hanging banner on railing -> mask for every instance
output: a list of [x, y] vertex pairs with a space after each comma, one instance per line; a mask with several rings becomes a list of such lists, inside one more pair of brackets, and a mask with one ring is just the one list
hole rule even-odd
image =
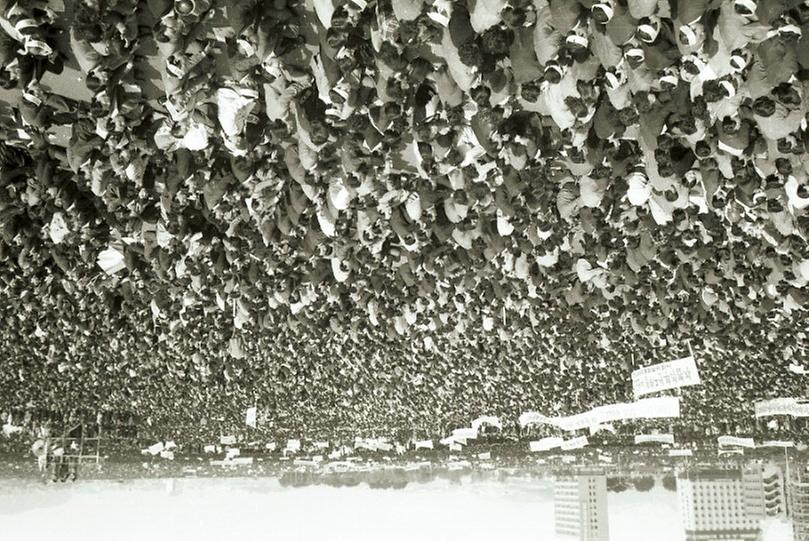
[[718, 437], [718, 444], [721, 446], [733, 446], [749, 448], [755, 448], [755, 444], [753, 438], [743, 438], [726, 435]]
[[791, 448], [795, 447], [795, 443], [792, 441], [770, 440], [769, 441], [765, 441], [757, 445], [757, 447], [762, 448], [774, 447], [777, 448]]
[[643, 395], [671, 389], [700, 384], [700, 378], [694, 358], [690, 356], [684, 358], [640, 368], [632, 372], [632, 380], [634, 396], [638, 398]]

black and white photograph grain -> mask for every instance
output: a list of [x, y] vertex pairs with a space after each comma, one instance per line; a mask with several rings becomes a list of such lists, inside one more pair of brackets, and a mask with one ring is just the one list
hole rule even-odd
[[0, 540], [7, 541], [215, 541], [272, 539], [302, 541], [809, 541], [809, 0], [0, 0]]

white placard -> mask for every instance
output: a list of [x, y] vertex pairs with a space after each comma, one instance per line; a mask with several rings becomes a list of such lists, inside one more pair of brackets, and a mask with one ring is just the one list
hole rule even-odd
[[420, 441], [416, 441], [414, 444], [416, 449], [433, 449], [433, 441], [431, 440], [424, 440]]
[[220, 436], [220, 444], [223, 445], [232, 445], [236, 444], [236, 437], [232, 435], [228, 435], [230, 436]]
[[148, 453], [154, 456], [159, 454], [164, 450], [164, 446], [163, 442], [158, 442], [148, 447]]
[[656, 443], [667, 444], [674, 445], [674, 434], [643, 434], [641, 435], [635, 435], [635, 444], [652, 443]]
[[286, 450], [292, 451], [295, 452], [299, 451], [301, 448], [301, 444], [300, 440], [295, 439], [291, 439], [287, 441]]
[[205, 445], [204, 448], [204, 453], [208, 454], [212, 454], [216, 453], [216, 446], [214, 445]]
[[247, 408], [245, 418], [245, 424], [251, 427], [256, 428], [257, 422], [257, 409], [254, 405], [254, 407]]
[[643, 395], [671, 389], [700, 384], [700, 378], [694, 358], [690, 356], [672, 361], [657, 364], [641, 368], [632, 372], [633, 391], [636, 398]]
[[735, 446], [749, 448], [755, 448], [755, 444], [753, 438], [743, 438], [732, 436], [727, 435], [723, 435], [718, 438], [718, 444], [721, 446]]
[[462, 450], [462, 446], [459, 444], [455, 443], [451, 443], [449, 446], [449, 450], [453, 452], [461, 452]]

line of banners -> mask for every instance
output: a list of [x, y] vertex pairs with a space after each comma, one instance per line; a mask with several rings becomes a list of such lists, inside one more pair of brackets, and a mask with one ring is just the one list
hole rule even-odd
[[522, 427], [534, 424], [549, 424], [565, 431], [575, 431], [617, 421], [640, 419], [667, 418], [675, 418], [680, 416], [680, 397], [662, 397], [648, 398], [629, 403], [619, 403], [596, 407], [587, 412], [569, 416], [549, 417], [536, 412], [526, 412], [520, 415], [519, 422]]

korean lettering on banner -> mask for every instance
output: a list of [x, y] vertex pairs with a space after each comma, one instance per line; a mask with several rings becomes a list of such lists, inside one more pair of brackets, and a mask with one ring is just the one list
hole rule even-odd
[[636, 397], [665, 390], [700, 384], [700, 379], [694, 358], [690, 356], [681, 359], [657, 364], [633, 371], [632, 375], [633, 391]]

